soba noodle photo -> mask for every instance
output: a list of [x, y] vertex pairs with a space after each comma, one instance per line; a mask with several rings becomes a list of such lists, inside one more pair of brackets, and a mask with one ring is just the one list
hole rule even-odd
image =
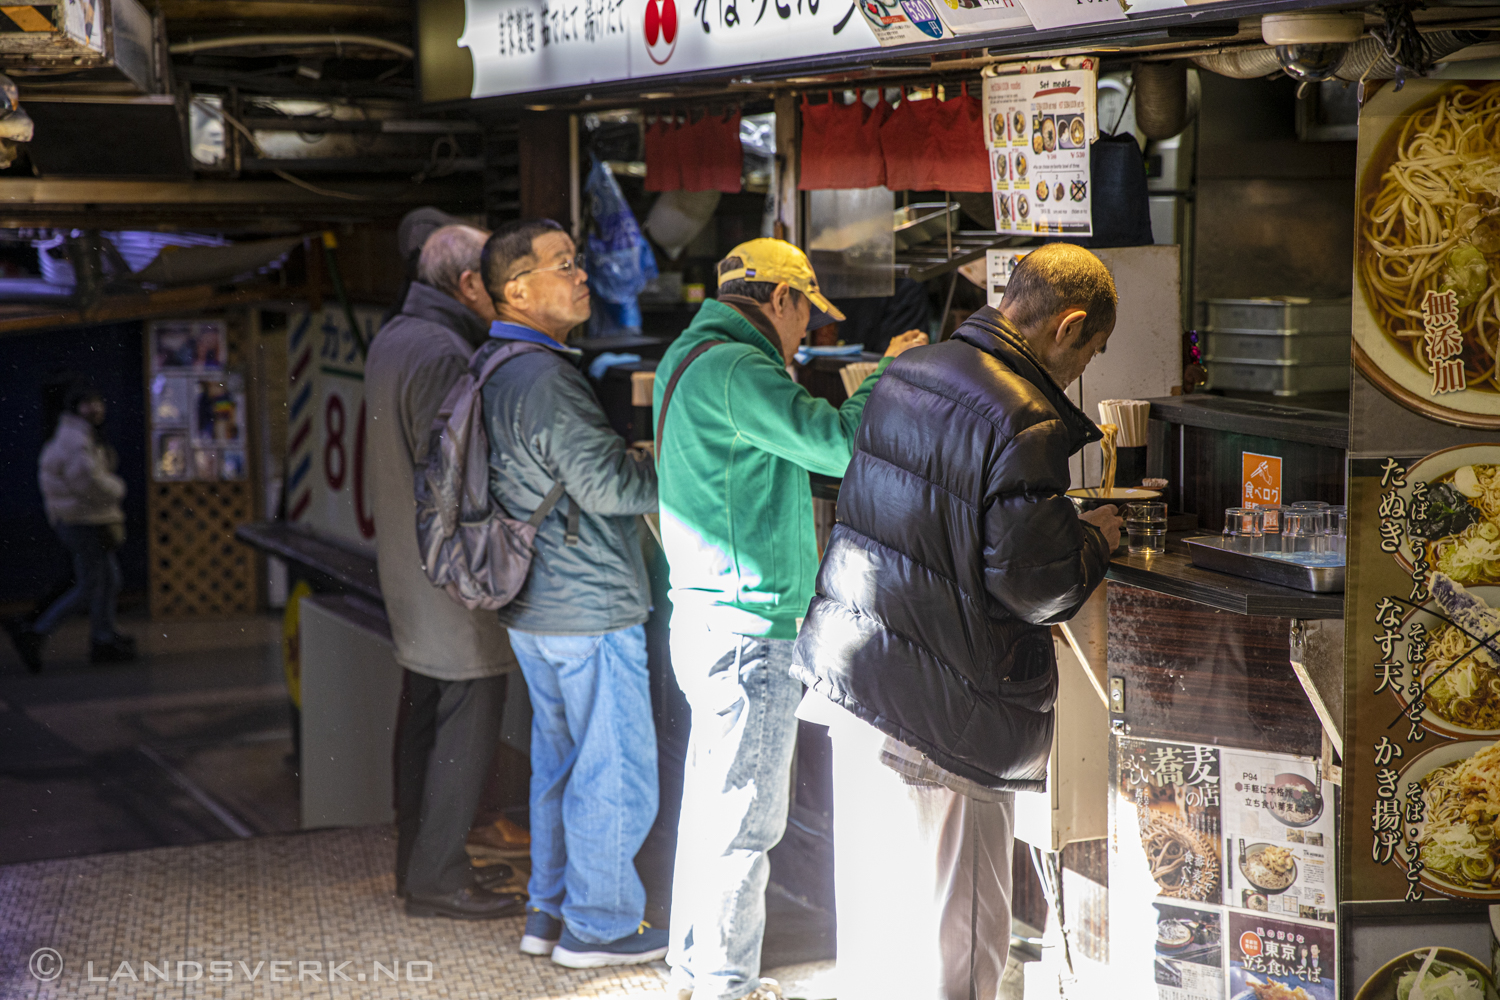
[[1419, 780], [1425, 806], [1424, 818], [1419, 827], [1419, 855], [1429, 874], [1460, 888], [1482, 893], [1497, 889], [1497, 867], [1500, 863], [1500, 839], [1495, 826], [1500, 817], [1500, 744], [1492, 744], [1467, 758], [1433, 770]]
[[1381, 151], [1371, 163], [1362, 195], [1360, 272], [1370, 311], [1380, 329], [1423, 371], [1431, 371], [1424, 338], [1423, 302], [1427, 292], [1455, 292], [1463, 343], [1461, 355], [1468, 390], [1500, 391], [1500, 234], [1500, 83], [1449, 86], [1405, 117], [1391, 147]]

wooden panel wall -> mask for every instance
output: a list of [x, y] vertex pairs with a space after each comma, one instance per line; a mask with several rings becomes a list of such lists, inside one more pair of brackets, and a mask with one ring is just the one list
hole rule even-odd
[[1290, 619], [1246, 616], [1112, 582], [1109, 587], [1109, 676], [1125, 678], [1125, 721], [1132, 736], [1318, 756], [1321, 752], [1321, 725], [1290, 665]]

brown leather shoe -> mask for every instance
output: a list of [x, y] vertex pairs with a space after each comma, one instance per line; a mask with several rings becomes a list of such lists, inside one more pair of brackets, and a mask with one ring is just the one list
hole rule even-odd
[[468, 834], [466, 848], [470, 856], [491, 859], [523, 859], [529, 857], [530, 837], [527, 831], [509, 820], [502, 818], [493, 822], [472, 828]]
[[446, 895], [432, 896], [409, 894], [405, 904], [406, 915], [413, 917], [447, 917], [455, 919], [478, 920], [501, 918], [524, 915], [527, 896], [523, 894], [494, 892], [472, 885]]

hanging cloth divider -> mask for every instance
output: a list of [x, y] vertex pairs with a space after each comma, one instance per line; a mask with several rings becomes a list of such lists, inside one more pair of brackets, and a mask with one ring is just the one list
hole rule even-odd
[[707, 113], [694, 122], [690, 111], [679, 124], [677, 113], [662, 115], [655, 124], [646, 126], [644, 138], [646, 168], [645, 191], [658, 192], [683, 190], [697, 192], [715, 190], [726, 193], [736, 193], [742, 189], [743, 157], [740, 135], [741, 111], [736, 107], [720, 115]]
[[802, 140], [799, 167], [799, 190], [809, 190], [866, 188], [886, 185], [886, 168], [881, 146], [881, 127], [893, 111], [882, 94], [873, 110], [860, 100], [845, 106], [829, 92], [829, 100], [822, 104], [810, 104], [804, 92], [802, 104]]
[[651, 192], [677, 191], [682, 189], [681, 159], [679, 152], [679, 136], [681, 132], [675, 113], [660, 115], [656, 122], [646, 127], [644, 137], [644, 156], [646, 164], [645, 190]]
[[984, 141], [982, 102], [970, 95], [965, 82], [960, 95], [945, 101], [934, 98], [917, 101], [904, 99], [879, 130], [885, 160], [886, 186], [893, 190], [968, 192], [989, 192], [991, 188], [988, 159]]

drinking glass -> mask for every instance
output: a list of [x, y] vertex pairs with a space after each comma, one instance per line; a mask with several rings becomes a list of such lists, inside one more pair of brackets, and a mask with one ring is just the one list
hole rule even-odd
[[1328, 539], [1324, 531], [1325, 512], [1317, 510], [1293, 510], [1286, 513], [1283, 518], [1282, 533], [1283, 553], [1322, 553], [1328, 550]]
[[1320, 534], [1328, 534], [1328, 511], [1332, 508], [1329, 504], [1319, 501], [1301, 501], [1291, 504], [1292, 511], [1308, 514], [1314, 514], [1318, 516], [1314, 525]]
[[1164, 553], [1167, 516], [1167, 504], [1158, 502], [1141, 502], [1127, 505], [1124, 510], [1128, 549], [1130, 554], [1158, 555]]
[[1262, 512], [1262, 523], [1264, 552], [1281, 552], [1282, 515], [1291, 508], [1280, 505], [1257, 505]]
[[1227, 547], [1231, 550], [1246, 553], [1260, 553], [1264, 551], [1263, 518], [1262, 509], [1251, 507], [1238, 507], [1225, 509], [1225, 525], [1223, 533], [1227, 538]]
[[1325, 513], [1326, 522], [1325, 529], [1329, 542], [1329, 550], [1342, 555], [1346, 553], [1347, 537], [1347, 508], [1343, 506], [1332, 506]]

